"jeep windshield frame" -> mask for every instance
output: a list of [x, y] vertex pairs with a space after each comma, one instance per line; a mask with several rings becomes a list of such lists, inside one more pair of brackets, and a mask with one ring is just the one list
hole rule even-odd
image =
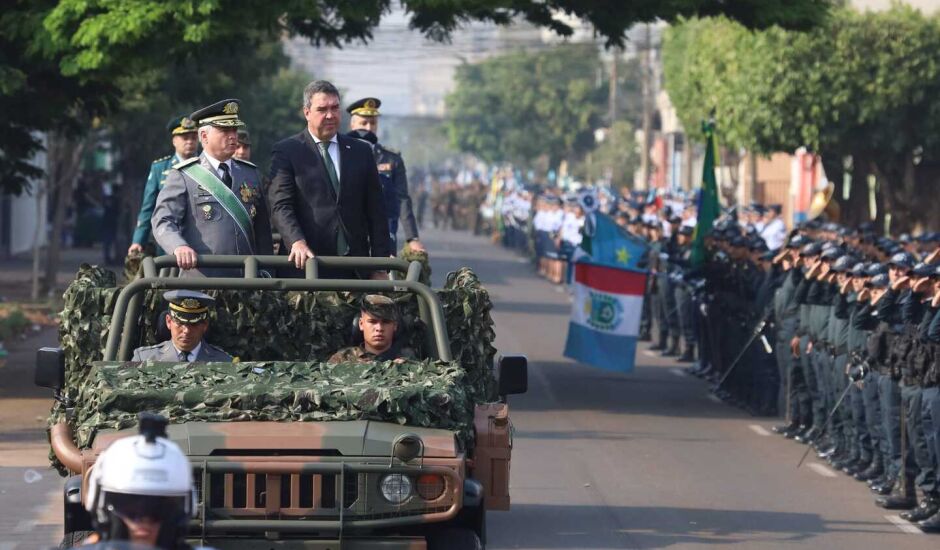
[[[452, 361], [452, 354], [441, 302], [431, 288], [419, 281], [422, 267], [418, 261], [409, 262], [395, 258], [357, 257], [327, 257], [319, 256], [306, 260], [303, 278], [285, 278], [263, 277], [262, 268], [290, 268], [295, 266], [286, 256], [264, 255], [204, 255], [198, 257], [198, 267], [219, 268], [242, 268], [244, 277], [180, 277], [176, 257], [169, 255], [155, 257], [145, 257], [142, 261], [142, 278], [136, 279], [121, 289], [115, 304], [103, 357], [104, 361], [130, 361], [136, 336], [145, 292], [149, 290], [222, 290], [408, 292], [416, 296], [420, 318], [430, 330], [426, 331], [428, 351], [435, 360]], [[319, 277], [320, 267], [346, 269], [387, 270], [392, 273], [392, 280], [324, 279]], [[396, 273], [405, 275], [404, 279], [396, 278]]]

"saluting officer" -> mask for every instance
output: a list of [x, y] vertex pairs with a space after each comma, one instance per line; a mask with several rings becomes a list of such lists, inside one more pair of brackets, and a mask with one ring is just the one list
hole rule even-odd
[[159, 245], [176, 256], [180, 268], [196, 275], [229, 274], [232, 270], [196, 270], [199, 255], [214, 254], [248, 255], [267, 255], [272, 253], [271, 225], [260, 174], [254, 164], [233, 157], [238, 144], [237, 129], [245, 124], [238, 118], [239, 100], [228, 99], [198, 110], [189, 117], [196, 123], [203, 152], [200, 156], [174, 165], [159, 195], [152, 222], [155, 237]]
[[[136, 228], [134, 232], [128, 254], [143, 252], [145, 246], [149, 245], [151, 240], [151, 219], [155, 207], [157, 196], [165, 181], [173, 165], [186, 160], [195, 156], [198, 146], [197, 128], [192, 119], [186, 116], [178, 116], [169, 121], [167, 125], [174, 149], [174, 154], [159, 158], [153, 161], [145, 186]], [[147, 251], [159, 255], [163, 253], [160, 249]]]
[[[384, 146], [377, 141], [381, 101], [376, 98], [367, 97], [351, 103], [346, 110], [351, 115], [350, 130], [370, 132], [376, 137], [373, 147], [377, 167], [382, 185], [389, 225], [389, 230], [394, 247], [397, 251], [396, 233], [400, 222], [409, 247], [414, 251], [424, 251], [425, 249], [419, 239], [418, 229], [409, 192], [405, 165], [400, 153]], [[359, 136], [370, 141], [366, 136]]]
[[186, 290], [166, 291], [163, 296], [170, 305], [165, 318], [165, 323], [171, 334], [171, 339], [153, 346], [147, 346], [135, 349], [133, 353], [132, 361], [147, 361], [186, 362], [199, 361], [232, 362], [232, 358], [229, 354], [205, 341], [204, 336], [209, 327], [208, 314], [210, 308], [214, 306], [215, 299], [201, 292]]

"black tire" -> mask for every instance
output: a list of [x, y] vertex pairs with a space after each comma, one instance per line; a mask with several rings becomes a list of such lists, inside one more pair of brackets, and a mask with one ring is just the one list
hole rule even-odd
[[427, 550], [482, 550], [483, 547], [477, 534], [472, 529], [456, 528], [447, 528], [428, 535], [427, 540]]
[[84, 540], [94, 533], [94, 531], [71, 531], [73, 532], [66, 533], [59, 546], [60, 549], [66, 549], [81, 546]]

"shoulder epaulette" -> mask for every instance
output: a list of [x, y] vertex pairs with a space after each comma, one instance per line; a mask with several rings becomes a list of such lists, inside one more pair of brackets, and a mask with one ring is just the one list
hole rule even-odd
[[166, 155], [168, 156], [161, 157], [153, 161], [152, 164], [155, 164], [163, 162], [171, 158], [174, 155]]
[[238, 159], [233, 157], [232, 161], [233, 160], [240, 163], [245, 164], [252, 167], [257, 168], [257, 166], [251, 162], [246, 160]]
[[199, 161], [199, 157], [192, 157], [192, 158], [182, 161], [174, 165], [172, 168], [177, 170], [194, 163]]
[[395, 155], [401, 155], [400, 151], [396, 149], [382, 145], [381, 144], [382, 149]]

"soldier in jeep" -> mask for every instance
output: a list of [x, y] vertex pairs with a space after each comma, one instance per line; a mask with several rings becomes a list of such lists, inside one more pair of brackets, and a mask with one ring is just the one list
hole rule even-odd
[[231, 362], [232, 358], [228, 353], [204, 341], [204, 336], [209, 327], [208, 314], [209, 308], [214, 306], [215, 299], [203, 293], [189, 290], [177, 290], [164, 293], [164, 297], [169, 304], [169, 309], [165, 317], [165, 322], [172, 338], [156, 345], [141, 347], [134, 350], [132, 361], [144, 361], [148, 360], [174, 362], [179, 361], [185, 362], [196, 361], [219, 362]]
[[401, 323], [400, 313], [394, 301], [386, 296], [371, 294], [363, 297], [360, 303], [360, 313], [356, 321], [355, 340], [362, 339], [361, 344], [341, 349], [329, 358], [328, 363], [384, 361], [414, 359], [414, 352], [409, 348], [403, 347], [401, 341], [396, 341]]

